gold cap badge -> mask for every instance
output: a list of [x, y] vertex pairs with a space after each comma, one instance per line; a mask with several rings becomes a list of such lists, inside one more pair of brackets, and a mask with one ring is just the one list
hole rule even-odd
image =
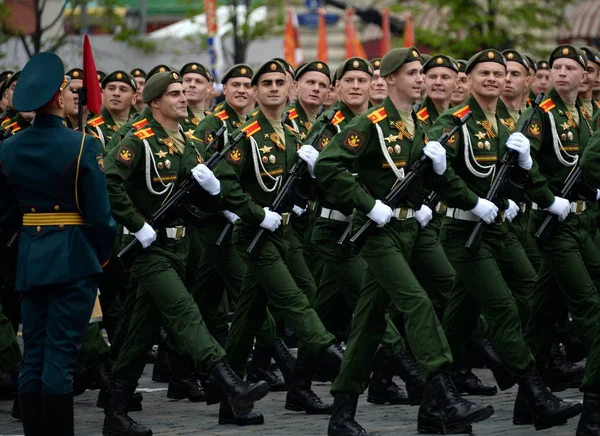
[[118, 79], [122, 79], [123, 77], [124, 76], [120, 73], [117, 73], [116, 78]]
[[489, 59], [493, 59], [495, 57], [494, 53], [490, 51], [487, 55]]
[[514, 58], [514, 54], [511, 52], [512, 53], [508, 53], [507, 56], [508, 59], [512, 59]]
[[273, 64], [270, 64], [270, 69], [274, 71], [275, 69], [276, 71], [277, 67], [275, 63], [271, 63]]
[[323, 64], [319, 62], [318, 64], [317, 62], [317, 69], [319, 69], [319, 70], [323, 69]]
[[78, 71], [74, 71], [72, 75], [74, 76], [72, 77], [77, 77], [79, 76], [79, 72]]
[[178, 78], [178, 74], [174, 72], [172, 74], [173, 79], [177, 80]]
[[240, 73], [243, 75], [245, 75], [247, 71], [246, 68], [241, 68]]
[[418, 53], [416, 52], [418, 51], [413, 50], [412, 52], [412, 56], [416, 58], [417, 57], [419, 57]]
[[568, 55], [569, 54], [569, 50], [568, 48], [564, 48], [562, 51], [563, 56], [564, 55]]
[[191, 67], [192, 70], [194, 70], [198, 69], [198, 66], [195, 64], [194, 63]]
[[436, 61], [438, 65], [442, 64], [443, 63], [443, 59], [440, 57], [438, 57]]

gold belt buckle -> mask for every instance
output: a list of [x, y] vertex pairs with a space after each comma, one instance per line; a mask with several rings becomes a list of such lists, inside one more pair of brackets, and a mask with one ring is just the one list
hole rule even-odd
[[521, 202], [520, 201], [519, 206], [521, 213], [525, 213], [527, 208], [527, 206], [525, 202]]
[[439, 214], [445, 214], [447, 210], [447, 206], [442, 202], [440, 202], [439, 205]]
[[400, 208], [399, 213], [397, 219], [400, 220], [404, 220], [408, 219], [408, 208]]
[[316, 209], [317, 203], [316, 201], [310, 201], [309, 203], [309, 207], [310, 211], [314, 211]]
[[177, 226], [175, 227], [176, 231], [175, 238], [177, 240], [181, 239], [184, 235], [184, 230], [186, 229], [182, 226]]
[[286, 226], [289, 224], [290, 220], [290, 215], [292, 215], [288, 212], [284, 212], [286, 213], [282, 213], [282, 225]]
[[578, 215], [582, 213], [583, 211], [583, 206], [584, 204], [583, 200], [580, 200], [576, 201], [576, 207], [575, 214]]
[[499, 211], [495, 220], [495, 224], [499, 224], [498, 225], [502, 224], [505, 220], [505, 211]]

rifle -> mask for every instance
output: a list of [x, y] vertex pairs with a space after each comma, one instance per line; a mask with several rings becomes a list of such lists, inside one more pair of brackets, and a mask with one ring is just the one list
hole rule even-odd
[[[398, 181], [384, 199], [382, 203], [393, 208], [406, 193], [413, 182], [422, 177], [425, 172], [432, 166], [432, 162], [424, 153], [420, 159], [411, 166], [408, 173], [403, 179]], [[347, 241], [351, 231], [351, 224], [348, 225], [338, 243], [348, 250], [353, 251], [359, 238], [369, 230], [375, 222], [369, 219], [355, 234], [350, 237], [349, 241]], [[443, 134], [438, 140], [438, 142], [443, 145], [462, 127], [473, 114], [469, 112], [457, 121], [459, 122], [448, 132]]]
[[[517, 155], [512, 150], [508, 150], [504, 155], [501, 161], [499, 170], [485, 198], [493, 202], [501, 188], [505, 185], [510, 169], [514, 167], [515, 162]], [[485, 223], [481, 218], [475, 226], [465, 246], [472, 254], [476, 255], [479, 251], [483, 235]], [[524, 122], [519, 130], [520, 133], [525, 133], [531, 122], [544, 96], [544, 92], [541, 92], [532, 103], [532, 109], [529, 116]]]
[[[148, 223], [153, 227], [159, 223], [168, 213], [181, 208], [183, 201], [198, 184], [194, 178], [191, 176], [182, 182], [177, 191], [160, 206], [154, 213]], [[238, 142], [246, 136], [245, 132], [241, 132], [221, 151], [216, 152], [204, 163], [211, 171], [231, 150]], [[137, 239], [133, 239], [125, 248], [118, 253], [117, 257], [121, 258], [134, 247], [137, 246]], [[214, 141], [218, 140], [225, 130], [225, 126], [222, 126], [216, 133], [209, 146], [212, 146]], [[127, 265], [129, 263], [124, 260]]]
[[[297, 181], [304, 175], [308, 168], [306, 163], [302, 159], [298, 158], [288, 173], [288, 177], [270, 206], [269, 209], [280, 214], [286, 206], [286, 201], [292, 192]], [[327, 127], [331, 124], [338, 109], [334, 106], [326, 116], [323, 124], [319, 130], [314, 132], [306, 143], [314, 147], [318, 144]], [[248, 248], [247, 251], [251, 258], [256, 258], [260, 252], [266, 234], [266, 229], [260, 228]]]

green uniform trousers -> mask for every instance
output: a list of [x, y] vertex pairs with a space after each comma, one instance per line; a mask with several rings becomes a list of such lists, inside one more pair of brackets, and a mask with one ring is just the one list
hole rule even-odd
[[243, 372], [253, 340], [267, 316], [267, 304], [270, 304], [273, 309], [295, 333], [299, 341], [299, 355], [308, 358], [315, 358], [335, 340], [334, 336], [327, 331], [315, 311], [311, 306], [306, 295], [295, 282], [289, 267], [288, 249], [290, 241], [286, 242], [285, 237], [290, 235], [288, 226], [281, 227], [266, 237], [257, 259], [251, 259], [246, 252], [247, 248], [256, 235], [257, 228], [246, 226], [242, 224], [234, 229], [234, 242], [247, 266], [230, 331], [226, 349], [228, 360], [233, 370]]
[[[564, 222], [556, 224], [548, 239], [539, 244], [543, 259], [531, 304], [532, 311], [526, 331], [527, 341], [538, 360], [543, 363], [547, 360], [547, 353], [552, 343], [554, 330], [547, 328], [549, 322], [553, 322], [565, 298], [576, 327], [581, 336], [585, 348], [592, 353], [588, 356], [582, 390], [599, 393], [600, 385], [600, 298], [595, 283], [600, 283], [600, 251], [589, 234], [594, 225], [594, 215], [584, 211], [581, 215], [570, 214]], [[548, 213], [543, 211], [533, 211], [532, 229], [538, 229]]]
[[110, 358], [110, 349], [103, 337], [99, 322], [95, 322], [89, 324], [84, 335], [83, 342], [78, 357], [79, 362], [86, 368], [94, 366], [102, 361]]
[[[346, 305], [350, 310], [350, 320], [358, 302], [364, 278], [368, 268], [366, 263], [360, 256], [349, 253], [337, 243], [349, 223], [318, 217], [313, 229], [313, 242], [325, 264], [321, 282], [334, 282], [336, 286], [320, 287], [314, 307], [326, 328], [330, 331], [337, 327], [338, 323], [335, 312], [331, 313], [335, 303], [341, 294], [345, 300]], [[385, 314], [386, 326], [382, 339], [386, 354], [392, 356], [405, 350], [404, 340], [390, 318], [388, 314]], [[343, 319], [348, 318], [343, 314]]]
[[514, 295], [530, 295], [535, 284], [536, 274], [528, 260], [524, 250], [506, 223], [486, 225], [478, 255], [472, 254], [465, 245], [476, 223], [445, 217], [440, 237], [445, 251], [457, 274], [456, 285], [450, 296], [444, 318], [444, 328], [454, 356], [458, 359], [462, 356], [465, 339], [470, 337], [481, 312], [488, 324], [492, 342], [505, 366], [515, 376], [520, 376], [535, 365], [534, 359], [525, 341]]
[[[350, 335], [340, 373], [332, 385], [331, 392], [348, 392], [363, 393], [370, 371], [369, 365], [377, 347], [381, 341], [387, 325], [385, 315], [391, 302], [403, 315], [408, 342], [426, 377], [430, 377], [441, 370], [451, 365], [452, 357], [446, 337], [436, 315], [430, 299], [415, 277], [408, 263], [419, 225], [415, 219], [401, 220], [393, 220], [383, 228], [373, 228], [360, 253], [368, 266], [354, 316]], [[363, 223], [358, 220], [356, 229]]]
[[189, 251], [189, 240], [185, 238], [178, 240], [167, 239], [161, 231], [156, 242], [145, 250], [138, 254], [131, 268], [131, 276], [137, 283], [136, 300], [126, 339], [120, 351], [113, 370], [115, 380], [131, 387], [136, 387], [145, 365], [145, 355], [154, 344], [159, 335], [161, 323], [165, 326], [176, 351], [185, 356], [189, 356], [198, 372], [210, 372], [215, 365], [224, 359], [225, 355], [222, 348], [210, 334], [203, 320], [197, 305], [184, 285], [185, 275], [185, 260]]

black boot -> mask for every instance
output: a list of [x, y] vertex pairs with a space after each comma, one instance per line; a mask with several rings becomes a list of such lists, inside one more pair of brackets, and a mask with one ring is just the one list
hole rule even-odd
[[285, 409], [293, 411], [303, 411], [309, 414], [330, 414], [332, 410], [332, 404], [324, 404], [311, 388], [312, 375], [314, 367], [312, 363], [301, 358], [296, 361], [294, 373], [288, 391], [286, 398]]
[[554, 392], [560, 392], [572, 387], [579, 388], [583, 380], [584, 370], [584, 366], [580, 364], [575, 364], [568, 359], [563, 347], [559, 344], [555, 343], [552, 347], [549, 354], [550, 356], [547, 367], [538, 368], [546, 385]]
[[233, 413], [228, 401], [227, 397], [223, 397], [223, 398], [220, 404], [219, 415], [219, 424], [234, 424], [239, 426], [258, 425], [262, 425], [264, 422], [264, 418], [262, 414], [253, 412], [251, 411], [245, 414], [236, 417]]
[[453, 375], [453, 380], [456, 387], [460, 393], [477, 396], [492, 396], [496, 394], [497, 390], [496, 386], [483, 383], [469, 368], [462, 368]]
[[285, 384], [270, 367], [271, 364], [272, 348], [263, 346], [256, 344], [254, 350], [251, 363], [249, 366], [247, 373], [247, 380], [250, 382], [255, 382], [262, 380], [268, 383], [272, 392], [277, 392], [286, 391], [287, 389]]
[[112, 362], [107, 359], [101, 361], [97, 364], [91, 367], [86, 370], [87, 376], [87, 389], [91, 390], [100, 389], [105, 389], [109, 387], [111, 379], [112, 371]]
[[168, 349], [168, 358], [171, 375], [168, 387], [167, 397], [171, 399], [179, 400], [187, 398], [190, 402], [199, 402], [205, 400], [204, 392], [196, 376], [188, 359], [179, 354], [170, 346]]
[[367, 402], [375, 404], [384, 404], [388, 403], [393, 405], [404, 404], [410, 404], [408, 395], [393, 382], [394, 373], [391, 359], [386, 356], [382, 346], [377, 351], [373, 359], [373, 371], [371, 380], [369, 384]]
[[269, 391], [269, 387], [267, 383], [262, 381], [255, 383], [251, 383], [244, 381], [231, 369], [224, 359], [214, 367], [211, 374], [211, 380], [216, 386], [220, 388], [224, 395], [228, 397], [231, 409], [235, 417], [245, 416], [252, 411], [254, 403], [266, 396]]
[[212, 379], [205, 374], [203, 375], [199, 375], [199, 380], [204, 391], [206, 404], [209, 405], [219, 404], [222, 400], [223, 394], [219, 387], [215, 385], [214, 381], [210, 381]]
[[344, 355], [344, 351], [340, 344], [336, 342], [334, 342], [327, 347], [322, 351], [320, 356], [317, 360], [322, 366], [332, 380], [338, 375], [341, 367], [342, 360]]
[[443, 434], [461, 433], [470, 431], [470, 424], [485, 420], [494, 414], [494, 408], [490, 405], [480, 406], [462, 398], [455, 387], [449, 374], [443, 373], [437, 373], [427, 384], [423, 400], [419, 409], [418, 418], [418, 431], [422, 433]]
[[156, 352], [153, 348], [149, 350], [146, 356], [146, 364], [154, 364], [156, 360], [157, 354]]
[[[42, 394], [41, 398], [42, 404], [42, 424], [45, 436], [74, 436], [73, 392], [57, 395], [46, 395]], [[22, 410], [22, 413], [26, 411]]]
[[575, 328], [574, 324], [570, 321], [568, 321], [565, 326], [564, 332], [559, 336], [560, 341], [564, 347], [568, 358], [571, 362], [576, 363], [582, 361], [586, 356], [585, 349], [578, 333]]
[[289, 386], [290, 382], [291, 382], [296, 362], [296, 358], [292, 355], [289, 349], [285, 343], [281, 338], [279, 338], [273, 342], [273, 357], [279, 368], [286, 384]]
[[[514, 413], [518, 420], [524, 421], [528, 412], [526, 408], [531, 407], [532, 411], [532, 420], [535, 426], [536, 430], [540, 430], [563, 424], [567, 420], [580, 414], [582, 410], [582, 405], [576, 401], [565, 401], [553, 395], [544, 383], [537, 370], [532, 370], [519, 379], [519, 392], [516, 399], [521, 401], [515, 403], [515, 411]], [[523, 397], [528, 400], [523, 402]]]
[[[134, 392], [129, 401], [127, 407], [127, 412], [135, 412], [142, 411], [143, 407], [142, 403], [143, 399], [142, 393], [138, 392]], [[110, 385], [108, 388], [104, 388], [100, 390], [97, 400], [96, 406], [100, 408], [105, 409], [108, 403], [110, 395]]]
[[83, 394], [86, 390], [88, 385], [88, 379], [87, 372], [80, 362], [76, 360], [75, 368], [73, 374], [73, 395], [76, 396]]
[[474, 361], [478, 362], [483, 366], [489, 368], [492, 372], [500, 390], [503, 391], [511, 388], [517, 383], [517, 379], [510, 374], [506, 369], [504, 365], [501, 361], [489, 339], [483, 339], [483, 340], [473, 345], [472, 354]]
[[410, 405], [420, 405], [422, 400], [423, 394], [426, 386], [426, 382], [415, 359], [410, 350], [407, 350], [393, 357], [393, 363], [396, 370], [396, 374], [405, 382]]
[[156, 382], [160, 382], [165, 383], [169, 382], [171, 374], [170, 369], [168, 363], [167, 346], [167, 335], [165, 330], [161, 329], [157, 351], [152, 373], [152, 380]]
[[[513, 425], [533, 425], [534, 423], [533, 414], [534, 410], [532, 405], [527, 398], [522, 392], [521, 390], [518, 390], [517, 395], [514, 406], [513, 415]], [[562, 425], [567, 423], [567, 420], [565, 420], [556, 425]]]
[[13, 419], [21, 421], [22, 420], [22, 416], [19, 397], [17, 394], [17, 396], [14, 400], [12, 409], [11, 414], [11, 416]]
[[600, 435], [600, 395], [593, 393], [585, 393], [584, 395], [583, 408], [580, 420], [577, 429], [576, 436], [596, 436]]
[[337, 392], [334, 396], [334, 402], [331, 417], [328, 426], [328, 436], [369, 436], [365, 429], [360, 426], [355, 420], [356, 408], [359, 394], [355, 393], [349, 393]]
[[14, 416], [14, 409], [17, 408], [19, 415], [19, 419], [22, 419], [22, 423], [25, 436], [43, 436], [45, 432], [45, 428], [42, 421], [42, 402], [40, 393], [19, 393], [17, 398], [13, 407], [13, 418]]
[[20, 367], [16, 366], [8, 369], [0, 369], [0, 399], [6, 399], [15, 398], [17, 393], [19, 368]]
[[136, 422], [127, 415], [127, 406], [134, 389], [118, 383], [112, 383], [110, 390], [110, 397], [106, 408], [103, 429], [103, 436], [152, 436], [152, 431]]

